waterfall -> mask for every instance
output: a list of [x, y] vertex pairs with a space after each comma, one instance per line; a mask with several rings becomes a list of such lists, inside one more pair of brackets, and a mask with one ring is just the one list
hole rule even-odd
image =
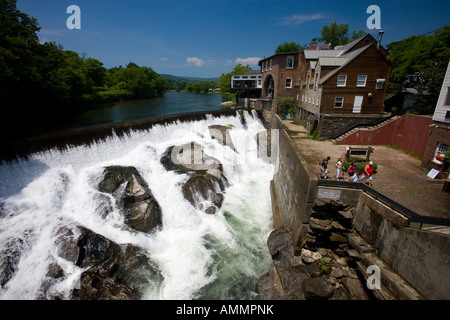
[[[54, 296], [64, 299], [71, 299], [71, 291], [79, 285], [80, 277], [85, 270], [59, 254], [57, 234], [60, 229], [75, 230], [75, 226], [86, 228], [118, 244], [131, 244], [140, 249], [151, 262], [157, 272], [144, 266], [136, 276], [141, 299], [258, 299], [257, 284], [258, 276], [270, 268], [272, 261], [266, 245], [267, 238], [273, 227], [270, 198], [269, 183], [273, 176], [274, 166], [258, 158], [255, 135], [265, 129], [255, 113], [244, 112], [245, 126], [240, 115], [215, 117], [208, 116], [206, 120], [155, 125], [149, 130], [131, 131], [124, 137], [113, 136], [102, 142], [59, 150], [50, 150], [34, 154], [27, 159], [0, 163], [0, 299], [39, 299]], [[161, 208], [163, 227], [152, 233], [134, 232], [124, 227], [124, 218], [115, 207], [108, 215], [102, 215], [102, 196], [96, 187], [106, 166], [134, 166], [145, 180]], [[228, 183], [221, 208], [213, 214], [207, 214], [191, 205], [184, 197], [180, 187], [187, 179], [186, 175], [166, 170], [160, 162], [161, 155], [171, 146], [185, 144], [192, 141], [198, 143], [208, 155], [219, 160]], [[210, 137], [207, 129], [210, 125], [227, 125], [235, 150]], [[49, 269], [57, 264], [61, 276], [49, 279]]]

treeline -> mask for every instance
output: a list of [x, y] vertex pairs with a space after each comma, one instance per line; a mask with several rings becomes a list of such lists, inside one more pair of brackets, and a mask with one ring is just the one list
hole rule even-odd
[[167, 81], [167, 90], [182, 91], [194, 93], [206, 93], [210, 92], [210, 89], [214, 89], [218, 87], [218, 84], [213, 81], [194, 81], [196, 82], [182, 80], [170, 79], [166, 79]]
[[450, 24], [430, 34], [424, 35], [415, 35], [402, 40], [389, 43], [387, 48], [392, 66], [389, 82], [389, 90], [394, 91], [401, 92], [405, 89], [410, 88], [416, 89], [418, 93], [417, 98], [415, 102], [416, 106], [426, 109], [431, 113], [433, 112], [435, 107], [442, 87], [442, 83], [447, 69], [450, 58]]
[[162, 95], [168, 86], [166, 80], [148, 67], [141, 67], [131, 62], [125, 67], [106, 69], [100, 61], [72, 51], [64, 50], [62, 46], [53, 42], [39, 43], [37, 33], [40, 29], [37, 20], [19, 11], [16, 6], [16, 0], [0, 0], [0, 125], [2, 129], [6, 130], [16, 129], [16, 131], [24, 130], [38, 121], [47, 122], [56, 120], [63, 121], [77, 113], [84, 111], [96, 104], [128, 99], [149, 98]]

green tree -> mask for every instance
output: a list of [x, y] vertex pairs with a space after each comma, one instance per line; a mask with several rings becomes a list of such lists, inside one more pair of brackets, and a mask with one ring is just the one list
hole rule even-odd
[[348, 33], [349, 25], [347, 24], [337, 24], [337, 22], [333, 22], [331, 25], [327, 26], [327, 25], [323, 26], [321, 32], [321, 36], [318, 40], [326, 43], [330, 43], [332, 48], [336, 47], [334, 46], [344, 45], [365, 35], [367, 35], [365, 31], [361, 29], [358, 31], [353, 31], [351, 38]]
[[307, 47], [307, 45], [303, 45], [293, 42], [284, 42], [277, 47], [275, 53], [292, 52], [297, 52], [304, 51]]
[[400, 41], [392, 42], [387, 45], [387, 49], [389, 52], [389, 58], [392, 64], [390, 79], [390, 88], [399, 91], [405, 88], [415, 88], [418, 92], [418, 98], [416, 102], [419, 106], [429, 108], [431, 112], [435, 107], [450, 58], [450, 26], [446, 26], [431, 35], [411, 36]]
[[321, 36], [318, 40], [326, 43], [330, 43], [332, 48], [339, 45], [343, 45], [351, 41], [350, 40], [348, 33], [349, 24], [338, 24], [334, 21], [330, 26], [324, 25], [321, 31]]

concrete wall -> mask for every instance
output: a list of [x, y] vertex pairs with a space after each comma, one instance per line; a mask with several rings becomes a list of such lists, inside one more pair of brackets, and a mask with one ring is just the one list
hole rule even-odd
[[383, 205], [368, 195], [362, 192], [360, 201], [355, 210], [354, 225], [360, 236], [376, 249], [377, 254], [387, 265], [393, 269], [427, 299], [450, 299], [450, 250], [450, 235], [405, 227], [407, 219], [389, 208]]
[[[279, 133], [279, 148], [278, 159], [273, 180], [273, 190], [276, 194], [272, 194], [272, 198], [276, 197], [278, 206], [279, 216], [279, 222], [282, 224], [287, 223], [291, 228], [295, 244], [301, 241], [303, 232], [302, 225], [308, 223], [314, 201], [317, 191], [317, 177], [306, 170], [306, 165], [303, 160], [296, 152], [290, 143], [290, 139], [284, 129], [281, 129]], [[279, 117], [270, 117], [270, 121], [275, 129], [281, 128], [281, 123]], [[266, 120], [268, 115], [266, 114]]]
[[[337, 188], [327, 188], [340, 190], [340, 201], [355, 207], [354, 222], [355, 232], [375, 249], [378, 257], [389, 267], [427, 299], [450, 299], [450, 240], [450, 235], [410, 228], [408, 219], [360, 190]], [[301, 154], [293, 148], [289, 137], [283, 128], [279, 117], [268, 111], [261, 111], [266, 124], [275, 129], [280, 129], [279, 136], [279, 147], [278, 160], [271, 187], [275, 224], [280, 225], [287, 223], [291, 229], [295, 245], [300, 248], [305, 235], [314, 201], [322, 187], [317, 186], [317, 176], [308, 172]], [[396, 288], [402, 288], [401, 282]]]

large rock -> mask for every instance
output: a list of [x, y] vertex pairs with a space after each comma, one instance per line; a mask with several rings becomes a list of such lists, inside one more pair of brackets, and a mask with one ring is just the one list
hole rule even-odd
[[6, 243], [4, 247], [0, 251], [0, 287], [4, 287], [8, 282], [14, 275], [17, 269], [21, 255], [21, 254], [25, 247], [25, 243], [21, 237], [11, 237]]
[[[151, 268], [153, 273], [158, 273], [152, 267], [145, 255], [141, 253], [139, 249], [129, 244], [120, 245], [84, 227], [77, 227], [74, 231], [66, 227], [62, 227], [58, 233], [56, 243], [58, 247], [58, 255], [63, 258], [86, 270], [82, 273], [79, 284], [72, 292], [72, 299], [93, 300], [127, 300], [136, 299], [140, 296], [138, 290], [133, 287], [137, 284], [130, 281], [138, 268]], [[60, 267], [54, 262], [49, 269], [48, 276], [55, 279], [64, 277], [64, 275]]]
[[148, 186], [135, 167], [111, 166], [104, 169], [104, 177], [97, 187], [99, 191], [112, 194], [116, 199], [119, 207], [125, 218], [125, 223], [136, 231], [149, 232], [158, 227], [162, 227], [162, 220], [161, 209]]
[[306, 299], [314, 300], [319, 299], [326, 299], [330, 298], [333, 294], [334, 290], [334, 286], [332, 285], [321, 277], [311, 278], [305, 279], [302, 283], [302, 290], [305, 295]]
[[216, 212], [217, 209], [221, 207], [224, 197], [223, 193], [228, 185], [228, 181], [224, 175], [221, 163], [216, 159], [205, 154], [201, 146], [194, 142], [183, 145], [169, 147], [162, 156], [161, 162], [166, 169], [182, 174], [187, 174], [190, 178], [182, 185], [183, 196], [196, 208], [211, 214]]
[[266, 300], [274, 300], [279, 299], [285, 295], [283, 288], [276, 269], [273, 268], [267, 272], [261, 275], [258, 280], [258, 290], [260, 294], [261, 299]]

